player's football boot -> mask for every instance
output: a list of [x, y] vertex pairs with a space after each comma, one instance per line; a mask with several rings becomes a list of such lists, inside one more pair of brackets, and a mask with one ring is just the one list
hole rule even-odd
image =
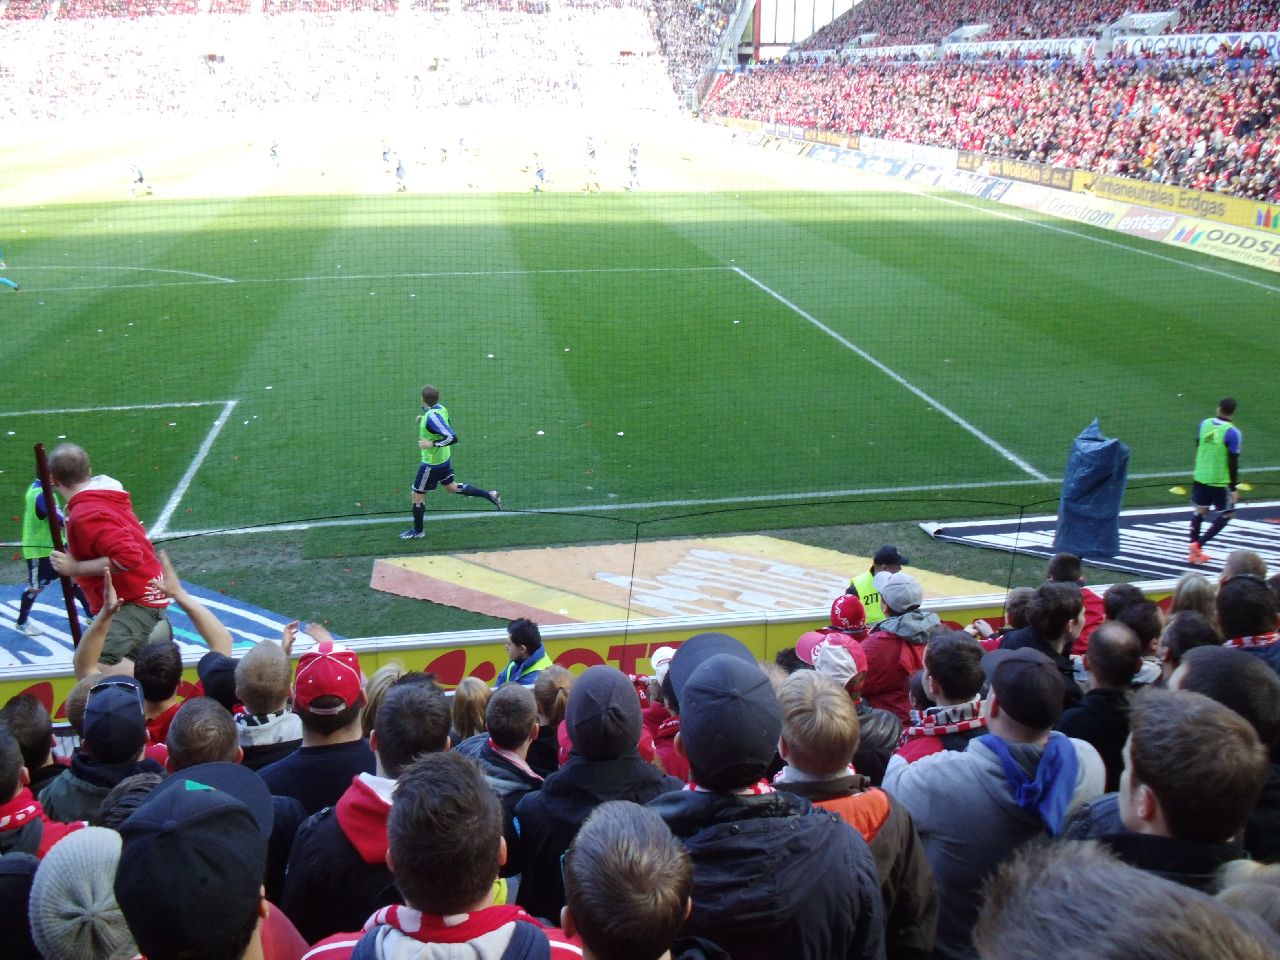
[[502, 510], [502, 498], [497, 490], [487, 491], [487, 498], [498, 510]]
[[399, 534], [399, 538], [403, 540], [413, 540], [425, 538], [425, 532], [414, 528], [411, 528]]
[[1211, 561], [1210, 555], [1203, 550], [1199, 543], [1193, 542], [1189, 545], [1188, 556], [1188, 563], [1194, 565], [1202, 565]]
[[15, 622], [15, 629], [26, 636], [33, 637], [41, 636], [43, 633], [42, 629], [32, 621], [29, 620], [20, 624]]

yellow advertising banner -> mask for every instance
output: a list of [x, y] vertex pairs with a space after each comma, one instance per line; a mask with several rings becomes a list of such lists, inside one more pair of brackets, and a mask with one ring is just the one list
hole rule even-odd
[[1073, 171], [1035, 162], [995, 157], [968, 151], [959, 151], [957, 158], [957, 169], [985, 175], [1038, 184], [1063, 190], [1071, 190], [1073, 186]]
[[1280, 236], [1280, 205], [1248, 200], [1208, 191], [1197, 191], [1120, 177], [1097, 174], [1092, 176], [1088, 184], [1082, 185], [1079, 177], [1074, 188], [1091, 192], [1097, 197], [1129, 203], [1188, 216], [1202, 218], [1233, 226], [1272, 232]]

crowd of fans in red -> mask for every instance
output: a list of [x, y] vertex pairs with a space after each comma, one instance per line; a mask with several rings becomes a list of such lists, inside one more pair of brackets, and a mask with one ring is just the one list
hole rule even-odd
[[712, 113], [979, 152], [1272, 201], [1280, 200], [1280, 66], [1274, 60], [1204, 63], [1170, 62], [1092, 64], [1000, 61], [987, 63], [783, 65], [752, 70], [717, 89], [703, 109]]
[[896, 0], [865, 0], [800, 44], [799, 50], [839, 50], [863, 34], [877, 34], [868, 46], [937, 43], [963, 25], [988, 25], [990, 29], [974, 39], [987, 40], [1092, 36], [1127, 13], [1179, 10], [1181, 16], [1176, 28], [1179, 33], [1280, 30], [1280, 3], [1275, 0], [1184, 0], [1181, 4], [1159, 0], [1072, 0], [1036, 0], [1030, 4], [1006, 0], [925, 0], [919, 3], [901, 3]]
[[[156, 554], [120, 482], [94, 473], [84, 448], [63, 443], [48, 456], [54, 490], [65, 499], [67, 536], [32, 568], [73, 578], [93, 618], [71, 657], [78, 682], [64, 701], [75, 747], [58, 759], [47, 705], [27, 692], [0, 706], [0, 938], [6, 960], [874, 960], [1021, 960], [1079, 955], [1080, 910], [1089, 911], [1088, 956], [1146, 960], [1274, 960], [1280, 948], [1280, 580], [1252, 550], [1230, 552], [1217, 579], [1188, 571], [1163, 608], [1132, 583], [1089, 591], [1079, 556], [1055, 554], [1040, 585], [1011, 589], [1000, 619], [944, 623], [896, 546], [884, 544], [831, 605], [829, 625], [803, 633], [766, 663], [731, 634], [703, 631], [673, 645], [644, 648], [651, 673], [631, 676], [603, 662], [575, 674], [555, 663], [535, 621], [510, 621], [496, 685], [470, 675], [448, 697], [432, 676], [390, 661], [366, 678], [359, 656], [315, 623], [295, 666], [298, 622], [236, 656], [230, 631], [183, 583], [167, 555]], [[207, 646], [189, 686], [167, 609], [181, 608]], [[1192, 564], [1212, 563], [1195, 538]]]

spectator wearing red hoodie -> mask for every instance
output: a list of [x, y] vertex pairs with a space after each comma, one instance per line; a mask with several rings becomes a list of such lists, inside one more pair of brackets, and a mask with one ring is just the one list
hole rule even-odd
[[675, 739], [679, 732], [680, 724], [667, 683], [667, 677], [670, 663], [676, 652], [675, 648], [663, 646], [651, 654], [654, 681], [650, 707], [643, 710], [642, 715], [645, 729], [652, 737], [657, 758], [664, 772], [687, 783], [690, 775], [687, 758], [675, 749]]
[[910, 676], [923, 665], [923, 653], [929, 637], [941, 625], [937, 614], [920, 609], [924, 599], [923, 589], [917, 580], [909, 574], [900, 571], [895, 573], [882, 572], [875, 575], [875, 583], [886, 618], [863, 640], [862, 647], [867, 659], [868, 674], [862, 693], [871, 706], [890, 711], [904, 724], [909, 720], [910, 706], [908, 684]]
[[357, 929], [379, 908], [402, 902], [386, 862], [388, 848], [387, 823], [398, 777], [421, 754], [441, 752], [448, 749], [451, 713], [444, 694], [422, 673], [411, 673], [394, 682], [378, 711], [369, 742], [376, 758], [376, 772], [359, 774], [336, 804], [312, 816], [298, 828], [288, 866], [281, 906], [310, 944], [343, 930]]
[[6, 798], [0, 804], [0, 855], [23, 852], [42, 859], [51, 847], [68, 834], [85, 826], [84, 822], [63, 823], [47, 818], [40, 803], [32, 794], [28, 786], [30, 780], [18, 742], [4, 727], [0, 726], [0, 798]]
[[103, 573], [110, 572], [122, 606], [113, 618], [99, 662], [110, 667], [134, 656], [148, 640], [171, 639], [172, 634], [165, 612], [170, 600], [151, 582], [162, 575], [160, 563], [142, 525], [133, 510], [131, 498], [119, 482], [105, 475], [93, 476], [88, 452], [72, 443], [57, 446], [48, 457], [54, 491], [62, 495], [67, 505], [67, 552], [54, 551], [50, 559], [59, 575], [75, 577], [96, 616], [102, 609], [104, 597]]
[[427, 754], [401, 773], [387, 823], [388, 863], [406, 903], [379, 909], [359, 932], [337, 934], [316, 945], [303, 960], [345, 960], [350, 957], [372, 960], [437, 956], [503, 957], [507, 960], [578, 960], [582, 951], [568, 943], [560, 930], [543, 926], [518, 907], [493, 904], [495, 883], [506, 858], [502, 807], [476, 763], [454, 752]]

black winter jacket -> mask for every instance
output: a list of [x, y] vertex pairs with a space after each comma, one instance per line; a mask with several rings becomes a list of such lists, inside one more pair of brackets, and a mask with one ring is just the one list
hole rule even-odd
[[558, 925], [564, 896], [561, 860], [583, 823], [599, 805], [611, 800], [625, 800], [644, 805], [663, 792], [682, 789], [683, 783], [676, 778], [668, 776], [633, 753], [613, 760], [589, 760], [573, 754], [564, 766], [547, 778], [541, 789], [523, 797], [516, 807], [515, 816], [524, 856], [524, 867], [516, 902], [532, 915]]
[[750, 796], [685, 790], [662, 794], [647, 805], [661, 815], [692, 857], [694, 868], [693, 908], [683, 933], [712, 939], [736, 960], [874, 960], [885, 957], [883, 909], [875, 861], [864, 839], [841, 819], [794, 795], [781, 792]]

